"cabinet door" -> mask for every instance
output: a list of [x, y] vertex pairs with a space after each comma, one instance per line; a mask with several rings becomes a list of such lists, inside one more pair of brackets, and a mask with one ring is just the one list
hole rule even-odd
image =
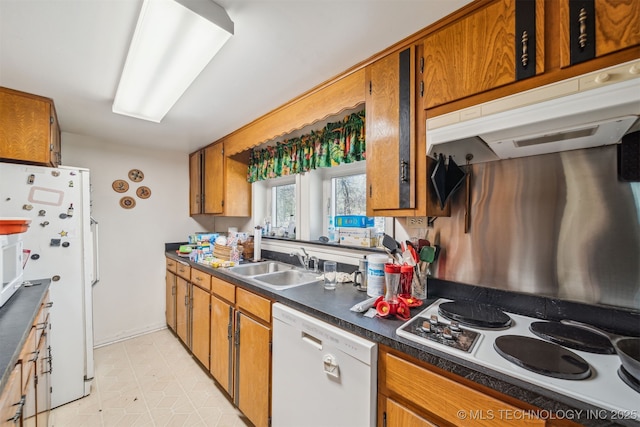
[[56, 113], [54, 108], [52, 106], [51, 110], [50, 123], [50, 162], [52, 166], [57, 167], [62, 163], [61, 158], [61, 137], [59, 125]]
[[25, 400], [23, 414], [23, 427], [35, 427], [37, 419], [37, 377], [36, 370], [38, 357], [36, 352], [32, 356], [32, 358], [23, 364], [23, 376], [26, 376], [27, 380], [27, 384], [25, 389], [23, 389], [23, 395], [25, 396]]
[[211, 325], [210, 352], [211, 356], [210, 365], [210, 372], [213, 376], [229, 395], [233, 395], [232, 385], [233, 383], [233, 345], [234, 311], [233, 306], [213, 295], [211, 297]]
[[189, 283], [184, 279], [180, 277], [176, 277], [176, 332], [178, 336], [187, 346], [189, 345], [188, 334], [189, 301]]
[[563, 67], [576, 64], [609, 54], [630, 47], [640, 45], [640, 3], [633, 0], [620, 1], [616, 0], [565, 0], [560, 3], [561, 31], [562, 38], [561, 47], [561, 61]]
[[193, 355], [209, 370], [210, 332], [210, 296], [209, 292], [202, 289], [197, 286], [192, 285], [191, 289], [192, 293], [192, 306], [191, 347]]
[[203, 206], [204, 206], [203, 213], [210, 214], [220, 214], [224, 213], [223, 207], [225, 183], [224, 180], [224, 152], [222, 142], [214, 145], [204, 148], [203, 166], [202, 170], [203, 176], [203, 193], [204, 197]]
[[[494, 2], [431, 34], [424, 39], [425, 71], [424, 81], [425, 85], [424, 108], [426, 109], [459, 99], [513, 82], [516, 78], [516, 67], [515, 36], [516, 14], [515, 0], [503, 0]], [[535, 24], [529, 34], [535, 34]], [[528, 52], [536, 52], [531, 47]]]
[[51, 139], [53, 115], [51, 101], [44, 98], [5, 88], [0, 88], [0, 158], [15, 160], [23, 162], [30, 162], [45, 165], [57, 165], [51, 160], [52, 143]]
[[235, 370], [235, 394], [234, 403], [256, 427], [268, 427], [270, 401], [269, 397], [271, 372], [270, 353], [270, 344], [271, 330], [267, 327], [237, 311], [236, 318], [236, 324], [235, 343], [236, 347]]
[[384, 399], [385, 411], [383, 415], [383, 418], [379, 424], [381, 424], [387, 427], [436, 427], [436, 425], [426, 420], [417, 414], [400, 405], [391, 399], [385, 397], [381, 397]]
[[0, 390], [0, 427], [15, 427], [21, 425], [22, 402], [21, 399], [22, 395], [21, 378], [22, 364], [17, 364], [11, 372], [5, 385], [4, 390]]
[[168, 270], [166, 272], [166, 307], [165, 311], [166, 323], [175, 333], [176, 329], [176, 275]]
[[251, 184], [247, 182], [248, 156], [248, 152], [243, 155], [234, 156], [234, 158], [228, 157], [224, 157], [224, 190], [225, 194], [223, 202], [224, 212], [224, 216], [245, 217], [251, 217]]
[[415, 141], [414, 95], [415, 91], [415, 60], [414, 47], [393, 53], [366, 67], [366, 96], [367, 186], [367, 214], [372, 216], [374, 210], [414, 208], [415, 204], [415, 180], [413, 176]]
[[40, 341], [39, 352], [39, 357], [37, 363], [37, 378], [36, 395], [37, 419], [36, 424], [39, 426], [49, 426], [49, 416], [51, 408], [51, 392], [50, 383], [51, 361], [51, 350], [49, 343], [48, 334], [43, 334]]
[[202, 213], [201, 201], [202, 197], [202, 156], [202, 151], [196, 151], [198, 152], [191, 153], [189, 157], [189, 166], [190, 188], [190, 206], [189, 210], [191, 215], [199, 214]]

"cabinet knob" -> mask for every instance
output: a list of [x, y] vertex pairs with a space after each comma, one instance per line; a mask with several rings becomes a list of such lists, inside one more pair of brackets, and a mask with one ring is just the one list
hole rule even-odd
[[595, 82], [598, 83], [604, 83], [610, 80], [611, 79], [611, 75], [610, 74], [605, 72], [606, 73], [600, 73], [597, 77], [596, 75]]
[[629, 70], [629, 73], [635, 75], [640, 74], [640, 64], [635, 64], [631, 66]]

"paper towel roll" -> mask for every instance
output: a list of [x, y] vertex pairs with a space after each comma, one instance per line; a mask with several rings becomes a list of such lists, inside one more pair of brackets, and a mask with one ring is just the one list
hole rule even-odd
[[253, 261], [256, 262], [261, 260], [261, 241], [262, 229], [259, 225], [255, 227], [254, 236], [254, 254]]

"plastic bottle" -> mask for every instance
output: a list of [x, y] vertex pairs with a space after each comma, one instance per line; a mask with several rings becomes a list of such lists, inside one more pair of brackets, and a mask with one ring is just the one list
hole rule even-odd
[[334, 243], [337, 241], [336, 236], [336, 232], [334, 224], [334, 217], [330, 215], [329, 217], [328, 215], [328, 236], [329, 242]]
[[287, 231], [287, 236], [290, 238], [295, 238], [295, 234], [296, 228], [295, 219], [294, 215], [290, 215], [290, 218]]
[[271, 218], [269, 217], [265, 217], [264, 220], [264, 225], [262, 229], [262, 234], [266, 236], [270, 236], [271, 234]]
[[372, 297], [384, 295], [385, 283], [385, 279], [384, 268], [385, 264], [389, 262], [388, 256], [384, 255], [368, 255], [367, 280], [367, 294]]

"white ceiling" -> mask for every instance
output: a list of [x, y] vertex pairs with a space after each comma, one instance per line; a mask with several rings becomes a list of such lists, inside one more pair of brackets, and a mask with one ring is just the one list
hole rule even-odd
[[111, 112], [111, 106], [141, 5], [143, 0], [0, 0], [0, 85], [52, 98], [55, 104], [62, 131], [95, 137], [108, 142], [190, 152], [222, 137], [322, 82], [381, 51], [469, 2], [464, 0], [217, 0], [235, 23], [235, 34], [159, 124], [117, 115]]

